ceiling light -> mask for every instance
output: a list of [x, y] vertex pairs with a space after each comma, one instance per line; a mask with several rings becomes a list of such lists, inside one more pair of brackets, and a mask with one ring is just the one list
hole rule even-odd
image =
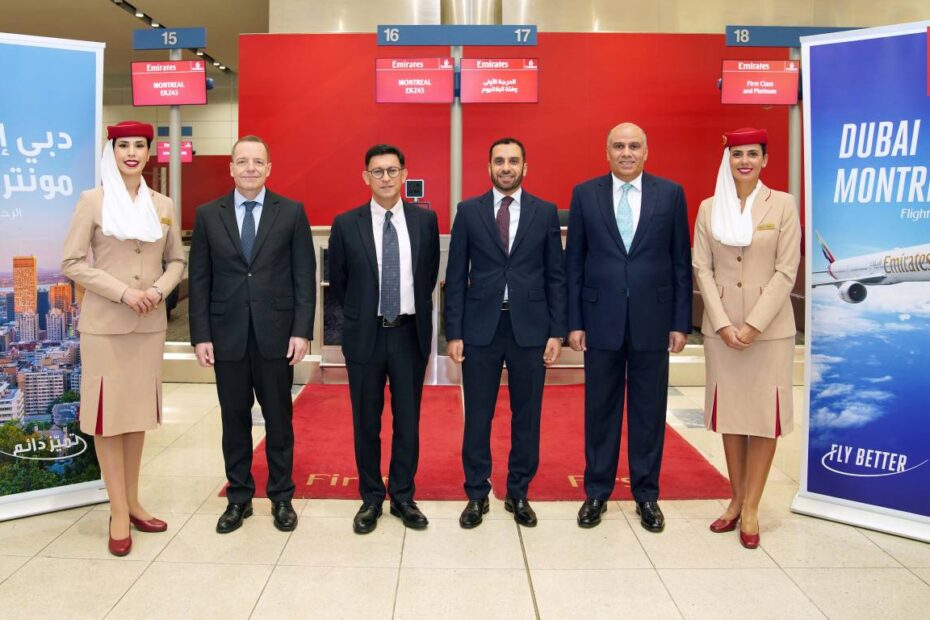
[[205, 53], [201, 50], [197, 50], [196, 53], [197, 56], [203, 56], [204, 54]]
[[215, 61], [214, 60], [213, 65], [219, 67], [221, 63], [219, 61]]
[[145, 16], [144, 12], [136, 10], [135, 15], [137, 18], [141, 18], [145, 17]]
[[160, 24], [156, 21], [153, 18], [152, 23], [152, 28], [161, 28], [161, 24]]
[[225, 71], [226, 70], [226, 66], [224, 65], [220, 65], [219, 68], [221, 71]]

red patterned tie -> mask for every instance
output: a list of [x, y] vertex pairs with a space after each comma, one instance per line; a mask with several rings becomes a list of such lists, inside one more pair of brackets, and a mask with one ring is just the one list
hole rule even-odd
[[512, 196], [504, 196], [501, 201], [500, 207], [496, 217], [496, 223], [499, 235], [505, 254], [509, 254], [509, 236], [510, 216], [509, 207], [514, 200]]

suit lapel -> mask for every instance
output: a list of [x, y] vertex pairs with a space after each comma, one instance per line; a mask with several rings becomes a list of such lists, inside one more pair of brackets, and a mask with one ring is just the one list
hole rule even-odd
[[631, 244], [630, 253], [635, 249], [647, 233], [647, 231], [655, 212], [657, 203], [657, 193], [655, 180], [649, 175], [644, 173], [642, 179], [642, 192], [640, 214], [639, 221]]
[[234, 194], [230, 193], [220, 204], [219, 215], [230, 237], [230, 241], [238, 251], [240, 258], [245, 262], [244, 254], [242, 254], [241, 239], [236, 218], [234, 199]]
[[628, 250], [624, 245], [617, 226], [616, 216], [613, 203], [613, 186], [611, 173], [600, 179], [597, 195], [598, 206], [604, 220], [606, 229], [610, 235], [625, 254]]
[[377, 258], [370, 205], [365, 205], [359, 208], [358, 228], [363, 247], [369, 260], [369, 262], [376, 279], [379, 277]]
[[494, 204], [493, 193], [490, 191], [480, 197], [479, 208], [479, 217], [485, 225], [494, 243], [500, 250], [502, 254], [507, 255], [507, 250], [503, 246], [498, 232], [494, 215]]
[[525, 236], [537, 211], [534, 197], [523, 191], [520, 209], [518, 225], [514, 241], [510, 249], [511, 256], [516, 250], [521, 241]]
[[404, 221], [407, 225], [407, 236], [410, 237], [410, 260], [412, 267], [414, 277], [417, 273], [417, 257], [420, 253], [420, 215], [416, 210], [420, 208], [404, 202]]
[[268, 236], [270, 229], [274, 227], [275, 222], [280, 210], [278, 205], [280, 198], [271, 192], [266, 190], [264, 203], [262, 206], [262, 212], [255, 242], [253, 247], [250, 265], [254, 261], [260, 250], [263, 243]]

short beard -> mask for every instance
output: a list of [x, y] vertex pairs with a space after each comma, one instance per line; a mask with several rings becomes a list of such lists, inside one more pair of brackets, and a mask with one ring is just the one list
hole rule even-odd
[[522, 185], [523, 174], [519, 174], [514, 177], [514, 182], [510, 188], [502, 187], [498, 182], [496, 176], [492, 175], [491, 177], [492, 183], [496, 188], [502, 192], [508, 192], [513, 191]]

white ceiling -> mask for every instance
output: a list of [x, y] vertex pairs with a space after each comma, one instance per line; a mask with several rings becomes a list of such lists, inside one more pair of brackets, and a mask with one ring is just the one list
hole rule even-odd
[[[102, 42], [106, 43], [104, 71], [108, 78], [128, 77], [130, 62], [134, 60], [152, 60], [167, 59], [167, 51], [133, 51], [132, 46], [132, 30], [150, 27], [109, 0], [0, 0], [0, 32]], [[206, 52], [234, 71], [238, 71], [238, 34], [243, 33], [268, 33], [268, 0], [127, 0], [134, 6], [167, 27], [205, 27], [207, 38]], [[183, 58], [195, 59], [193, 53], [184, 50]], [[211, 67], [214, 76], [220, 73]]]

